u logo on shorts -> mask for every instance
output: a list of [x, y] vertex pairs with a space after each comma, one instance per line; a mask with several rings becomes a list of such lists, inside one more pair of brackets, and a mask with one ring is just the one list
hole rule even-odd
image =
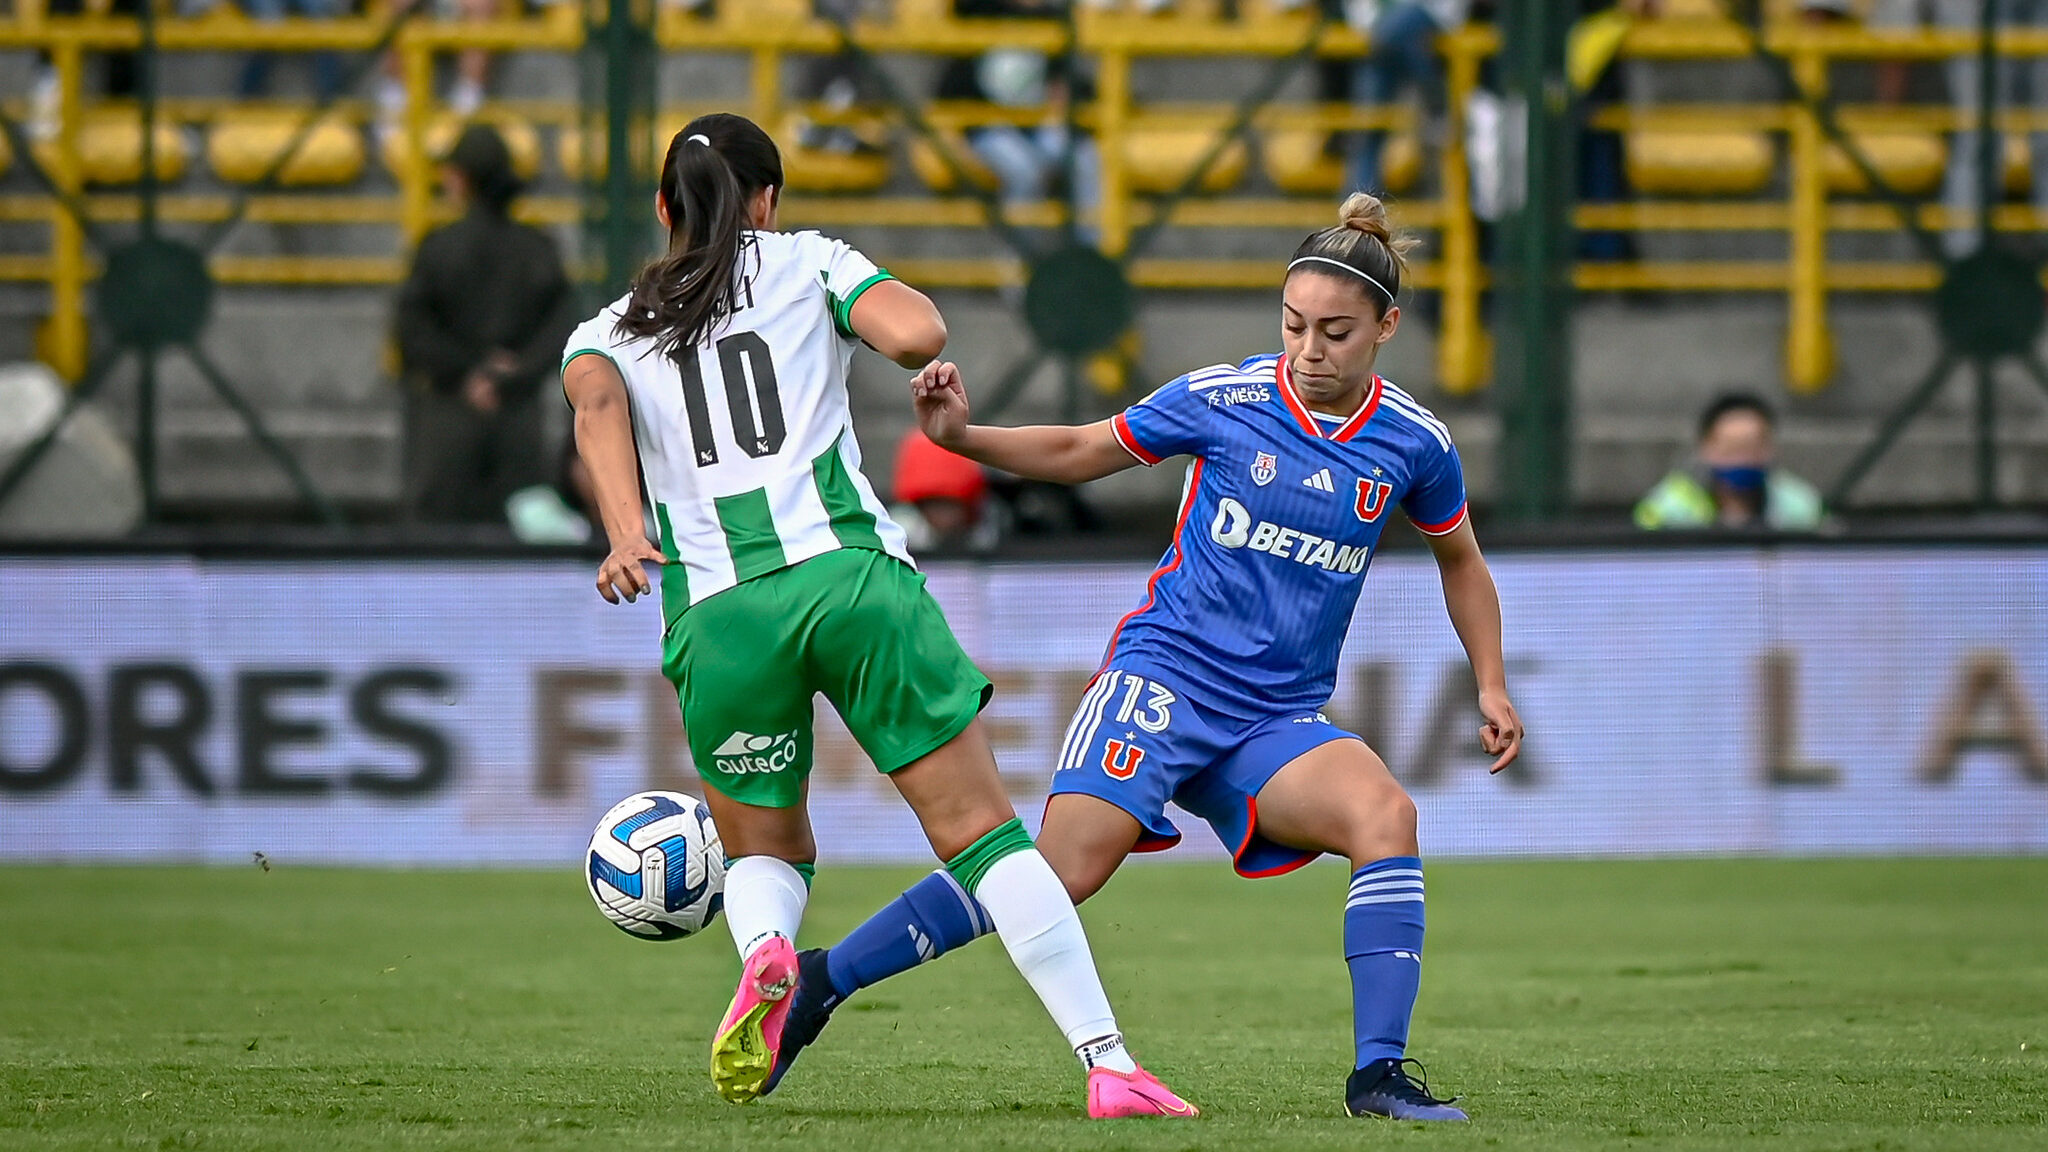
[[1101, 766], [1106, 774], [1117, 780], [1128, 780], [1134, 776], [1146, 754], [1143, 749], [1119, 740], [1107, 740]]

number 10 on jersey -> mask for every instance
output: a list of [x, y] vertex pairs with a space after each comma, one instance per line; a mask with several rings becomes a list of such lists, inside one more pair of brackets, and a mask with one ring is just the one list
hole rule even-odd
[[[715, 344], [735, 441], [748, 456], [761, 459], [779, 452], [786, 438], [786, 428], [772, 356], [765, 340], [755, 331], [742, 331], [724, 337]], [[689, 348], [675, 356], [681, 376], [685, 404], [696, 464], [702, 468], [719, 462], [699, 349]]]

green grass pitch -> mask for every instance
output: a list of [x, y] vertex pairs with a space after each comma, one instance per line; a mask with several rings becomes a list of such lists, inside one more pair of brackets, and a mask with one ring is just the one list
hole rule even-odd
[[[1084, 915], [1135, 1052], [1207, 1111], [1201, 1121], [1086, 1122], [1078, 1068], [997, 945], [987, 941], [857, 998], [776, 1096], [744, 1108], [721, 1103], [707, 1082], [706, 1046], [738, 968], [722, 924], [696, 940], [651, 945], [603, 925], [573, 873], [124, 868], [0, 868], [0, 1148], [385, 1149], [1354, 1149], [1361, 1148], [2048, 1149], [2048, 860], [2003, 860], [1438, 863], [1430, 870], [1430, 950], [1414, 1043], [1436, 1087], [1464, 1094], [1473, 1124], [1432, 1129], [1342, 1118], [1338, 1099], [1350, 1052], [1348, 996], [1337, 940], [1345, 874], [1334, 864], [1251, 884], [1215, 864], [1131, 866]], [[825, 867], [806, 931], [833, 940], [918, 873]]]

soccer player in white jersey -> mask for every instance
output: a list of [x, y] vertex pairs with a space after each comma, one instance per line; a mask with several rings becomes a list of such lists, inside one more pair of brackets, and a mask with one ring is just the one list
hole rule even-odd
[[[1067, 733], [1038, 840], [1076, 901], [1096, 893], [1131, 852], [1169, 849], [1181, 836], [1165, 809], [1169, 800], [1212, 825], [1244, 877], [1278, 876], [1331, 852], [1352, 861], [1343, 915], [1344, 954], [1350, 971], [1355, 1058], [1343, 1098], [1352, 1115], [1459, 1122], [1466, 1114], [1409, 1071], [1406, 1045], [1422, 967], [1425, 897], [1414, 804], [1375, 752], [1320, 712], [1334, 687], [1339, 655], [1382, 530], [1398, 507], [1431, 541], [1449, 614], [1475, 674], [1483, 746], [1500, 772], [1518, 756], [1523, 730], [1506, 690], [1499, 598], [1468, 518], [1461, 466], [1447, 428], [1411, 397], [1373, 371], [1378, 351], [1397, 332], [1404, 247], [1376, 198], [1358, 193], [1344, 203], [1339, 224], [1305, 238], [1286, 267], [1281, 305], [1283, 351], [1186, 373], [1116, 417], [1083, 427], [974, 427], [957, 367], [932, 363], [912, 383], [919, 420], [932, 441], [983, 463], [1029, 477], [1075, 484], [1182, 454], [1192, 457], [1174, 541], [1135, 609], [1118, 624]], [[800, 985], [771, 1089], [846, 996], [970, 941], [987, 929], [942, 874], [920, 882], [830, 950], [803, 953]]]
[[[972, 895], [1085, 1066], [1090, 1116], [1193, 1115], [1195, 1110], [1135, 1064], [1124, 1047], [1071, 899], [1014, 814], [977, 715], [993, 689], [962, 651], [904, 547], [904, 536], [861, 475], [845, 379], [856, 341], [909, 368], [925, 363], [944, 349], [946, 326], [932, 303], [838, 240], [774, 230], [783, 167], [775, 144], [755, 123], [732, 114], [697, 117], [671, 140], [656, 201], [670, 247], [639, 274], [630, 293], [578, 328], [565, 349], [563, 380], [611, 549], [597, 576], [598, 591], [612, 603], [650, 591], [645, 564], [661, 564], [665, 673], [677, 689], [694, 762], [730, 861], [723, 908], [744, 964], [739, 988], [712, 1041], [711, 1074], [718, 1092], [733, 1103], [755, 1099], [775, 1063], [799, 970], [793, 945], [817, 851], [805, 805], [814, 695], [825, 695], [873, 761], [908, 801], [952, 880]], [[642, 492], [659, 527], [659, 546], [645, 538]]]

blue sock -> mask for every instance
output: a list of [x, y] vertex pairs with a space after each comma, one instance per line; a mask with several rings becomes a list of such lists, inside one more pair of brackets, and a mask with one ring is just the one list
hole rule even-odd
[[856, 928], [827, 954], [828, 973], [836, 995], [842, 999], [855, 991], [912, 968], [994, 931], [987, 913], [947, 870], [941, 868], [919, 882]]
[[1389, 857], [1366, 865], [1354, 874], [1347, 898], [1344, 919], [1344, 947], [1353, 987], [1356, 1067], [1361, 1068], [1376, 1060], [1404, 1057], [1412, 1013], [1419, 989], [1424, 926], [1424, 895], [1421, 862], [1418, 857]]

